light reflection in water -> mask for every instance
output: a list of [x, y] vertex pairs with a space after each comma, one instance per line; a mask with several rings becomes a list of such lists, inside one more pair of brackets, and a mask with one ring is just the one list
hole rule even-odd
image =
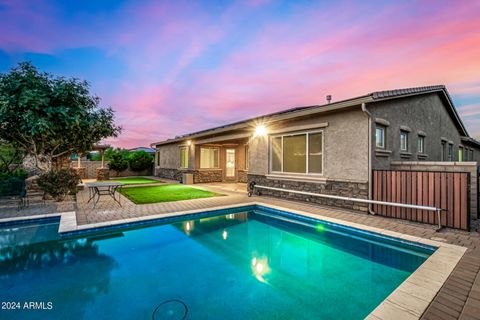
[[261, 258], [257, 258], [255, 256], [252, 260], [252, 271], [256, 278], [261, 282], [266, 283], [266, 279], [263, 277], [266, 276], [271, 271], [268, 265], [268, 259], [265, 257]]

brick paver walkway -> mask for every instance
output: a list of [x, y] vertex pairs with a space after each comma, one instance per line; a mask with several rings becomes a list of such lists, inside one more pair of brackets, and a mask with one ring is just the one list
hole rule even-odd
[[446, 242], [467, 247], [467, 251], [424, 314], [422, 319], [480, 319], [480, 237], [478, 233], [471, 233], [453, 230], [443, 230], [437, 233], [434, 226], [370, 215], [353, 211], [320, 206], [264, 197], [258, 197], [248, 198], [245, 193], [239, 191], [244, 190], [244, 185], [209, 184], [211, 185], [195, 185], [198, 187], [224, 194], [226, 196], [183, 201], [142, 205], [135, 205], [123, 196], [121, 200], [122, 207], [106, 197], [102, 198], [94, 211], [91, 207], [91, 203], [87, 205], [88, 191], [81, 191], [78, 196], [77, 224], [82, 225], [100, 222], [126, 219], [157, 214], [206, 209], [213, 207], [244, 203], [253, 201], [258, 201], [287, 208], [299, 210], [374, 227], [434, 240]]

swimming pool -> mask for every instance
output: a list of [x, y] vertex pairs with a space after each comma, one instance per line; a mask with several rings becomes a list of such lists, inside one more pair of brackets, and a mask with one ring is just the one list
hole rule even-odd
[[48, 220], [31, 224], [15, 224], [0, 226], [0, 275], [2, 302], [19, 303], [20, 307], [1, 309], [0, 318], [19, 319], [145, 319], [154, 317], [161, 319], [197, 319], [363, 319], [435, 251], [434, 247], [394, 239], [356, 229], [259, 206], [198, 214], [156, 221], [157, 225], [134, 229], [96, 230], [95, 234], [84, 234], [63, 238], [58, 235], [58, 220]]

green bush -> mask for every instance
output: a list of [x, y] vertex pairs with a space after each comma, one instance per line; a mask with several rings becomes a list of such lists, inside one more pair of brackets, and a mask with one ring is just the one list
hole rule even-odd
[[151, 168], [152, 165], [154, 160], [153, 156], [148, 153], [144, 151], [138, 151], [131, 154], [128, 160], [129, 166], [131, 170], [136, 172], [143, 171], [143, 170]]
[[119, 152], [116, 152], [111, 155], [111, 157], [110, 161], [108, 165], [110, 169], [119, 172], [126, 170], [128, 167], [128, 160], [123, 154]]
[[18, 168], [11, 172], [0, 172], [0, 180], [14, 178], [24, 180], [28, 177], [28, 174], [26, 170], [22, 168]]
[[62, 201], [66, 195], [71, 194], [77, 194], [77, 186], [80, 180], [80, 178], [74, 169], [62, 169], [57, 171], [51, 171], [44, 173], [39, 176], [38, 183], [39, 187], [46, 193], [50, 195], [57, 201]]

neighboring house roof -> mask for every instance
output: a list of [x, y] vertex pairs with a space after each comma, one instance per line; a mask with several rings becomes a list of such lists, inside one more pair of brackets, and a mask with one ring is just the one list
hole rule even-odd
[[148, 153], [155, 153], [155, 149], [147, 147], [135, 147], [137, 148], [133, 148], [128, 150], [129, 152], [144, 151]]
[[452, 116], [462, 136], [469, 137], [468, 133], [455, 108], [452, 100], [445, 86], [443, 85], [428, 86], [408, 88], [373, 92], [365, 95], [326, 104], [318, 105], [296, 107], [277, 112], [255, 117], [225, 125], [212, 128], [183, 135], [170, 139], [158, 142], [152, 143], [151, 146], [167, 144], [187, 139], [191, 139], [231, 130], [245, 128], [257, 122], [263, 123], [287, 119], [317, 113], [343, 109], [367, 103], [377, 102], [392, 99], [404, 98], [410, 96], [421, 95], [435, 92], [440, 93], [445, 100], [451, 111]]
[[468, 137], [461, 137], [461, 140], [466, 143], [469, 144], [473, 145], [474, 146], [479, 149], [480, 149], [480, 141], [475, 140], [474, 138]]

